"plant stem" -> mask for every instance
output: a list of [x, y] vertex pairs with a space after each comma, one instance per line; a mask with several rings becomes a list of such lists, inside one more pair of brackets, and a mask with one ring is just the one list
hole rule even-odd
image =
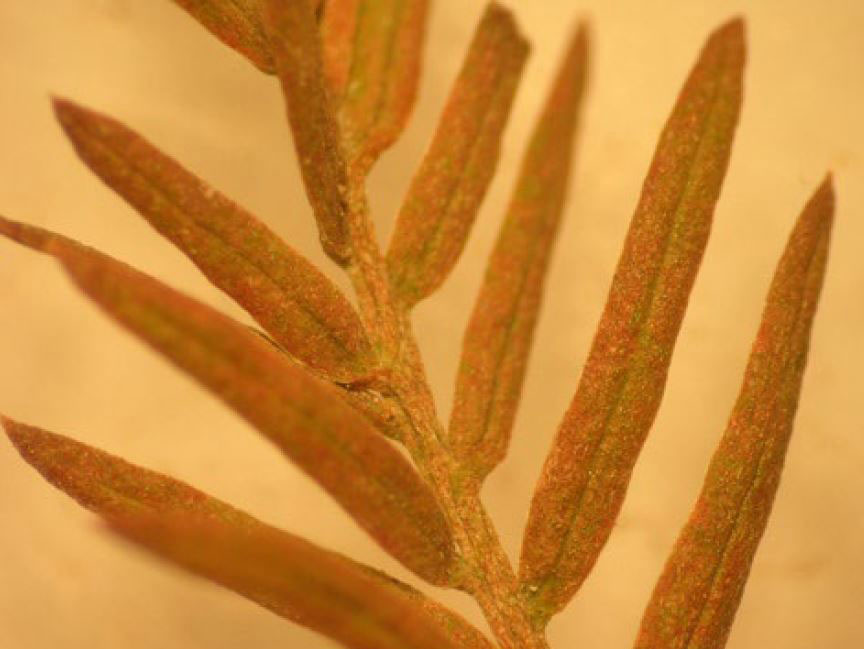
[[354, 254], [348, 270], [358, 298], [362, 319], [385, 368], [386, 390], [404, 413], [412, 429], [405, 434], [404, 443], [422, 475], [429, 485], [450, 524], [461, 560], [455, 585], [471, 594], [479, 604], [501, 649], [549, 649], [543, 631], [535, 629], [518, 594], [518, 579], [479, 497], [479, 484], [460, 469], [450, 452], [444, 428], [437, 416], [434, 401], [407, 311], [393, 300], [384, 259], [376, 240], [369, 215], [361, 173], [349, 173], [349, 228]]

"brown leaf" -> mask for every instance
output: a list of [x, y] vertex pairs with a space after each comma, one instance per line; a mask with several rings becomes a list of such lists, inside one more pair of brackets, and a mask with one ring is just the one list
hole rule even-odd
[[261, 0], [172, 0], [182, 8], [225, 44], [241, 53], [263, 72], [271, 74], [275, 72], [275, 67], [262, 21], [261, 10]]
[[318, 483], [383, 547], [422, 577], [435, 584], [447, 584], [454, 559], [453, 545], [449, 528], [430, 491], [407, 461], [356, 411], [342, 400], [337, 388], [305, 372], [259, 336], [228, 317], [107, 256], [48, 231], [0, 219], [0, 233], [56, 257], [76, 284], [111, 316], [204, 385], [244, 417]]
[[583, 25], [575, 34], [526, 151], [516, 189], [486, 270], [486, 274], [466, 332], [449, 430], [451, 443], [462, 462], [472, 466], [481, 478], [494, 468], [505, 456], [520, 395], [542, 297], [543, 285], [565, 200], [578, 115], [586, 81], [587, 63], [587, 32]]
[[430, 147], [410, 187], [398, 217], [387, 258], [391, 280], [397, 296], [409, 307], [432, 293], [441, 285], [457, 261], [497, 165], [501, 139], [528, 50], [528, 45], [520, 35], [512, 15], [494, 2], [488, 7], [476, 32], [461, 71], [455, 83]]
[[[232, 536], [250, 544], [262, 538], [266, 545], [304, 551], [318, 560], [315, 570], [326, 571], [334, 564], [338, 566], [337, 574], [347, 574], [351, 580], [370, 581], [372, 590], [390, 606], [418, 626], [437, 637], [443, 635], [465, 649], [492, 649], [483, 635], [461, 617], [407, 585], [379, 571], [313, 545], [299, 537], [271, 527], [217, 499], [211, 497], [180, 481], [129, 463], [122, 459], [66, 437], [0, 416], [4, 428], [23, 458], [55, 486], [89, 509], [112, 520], [141, 521], [136, 517], [159, 514], [181, 524], [219, 524], [222, 537]], [[238, 590], [287, 619], [304, 625], [309, 602], [304, 594], [278, 588], [261, 588], [245, 592]]]
[[320, 271], [287, 245], [255, 217], [180, 166], [131, 130], [111, 118], [59, 99], [54, 106], [58, 118], [80, 157], [102, 180], [129, 202], [154, 228], [180, 248], [213, 283], [241, 304], [286, 351], [334, 380], [348, 384], [366, 376], [375, 368], [372, 350], [355, 310], [339, 291]]
[[748, 576], [752, 560], [766, 526], [780, 478], [797, 407], [808, 350], [811, 329], [825, 273], [834, 206], [834, 196], [829, 177], [815, 193], [800, 216], [776, 270], [740, 392], [725, 433], [711, 461], [701, 495], [668, 560], [645, 613], [636, 645], [638, 649], [723, 649]]
[[113, 516], [146, 512], [193, 516], [197, 518], [215, 520], [243, 529], [263, 525], [250, 516], [186, 484], [161, 474], [131, 464], [122, 459], [64, 436], [53, 433], [0, 416], [0, 420], [7, 434], [23, 458], [49, 482], [88, 509], [102, 515]]
[[344, 145], [351, 159], [361, 160], [360, 168], [366, 171], [382, 151], [389, 147], [398, 139], [410, 115], [417, 91], [428, 10], [428, 0], [331, 0], [326, 4], [322, 28], [324, 48], [324, 69], [335, 105], [339, 105], [339, 117]]
[[458, 649], [462, 646], [415, 602], [379, 579], [372, 573], [359, 570], [350, 562], [300, 539], [266, 530], [250, 534], [240, 534], [229, 526], [212, 523], [195, 524], [173, 517], [127, 516], [109, 521], [112, 529], [154, 553], [284, 615], [285, 602], [290, 603], [287, 616], [353, 649]]
[[608, 537], [623, 501], [632, 470], [660, 403], [672, 352], [710, 229], [712, 215], [727, 165], [740, 107], [745, 53], [743, 22], [735, 19], [717, 30], [708, 41], [688, 79], [661, 136], [631, 225], [598, 329], [576, 393], [560, 427], [544, 467], [534, 498], [523, 544], [520, 578], [540, 623], [565, 606], [589, 572]]
[[309, 0], [261, 0], [266, 6], [265, 17], [270, 36], [270, 45], [285, 97], [288, 119], [293, 133], [295, 147], [305, 187], [317, 221], [321, 243], [326, 253], [337, 263], [346, 264], [352, 255], [346, 213], [347, 169], [340, 145], [340, 138], [335, 116], [324, 83], [321, 41], [313, 3]]

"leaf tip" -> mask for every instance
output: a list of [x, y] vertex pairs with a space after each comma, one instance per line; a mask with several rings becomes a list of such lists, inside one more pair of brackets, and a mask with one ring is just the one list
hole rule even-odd
[[746, 21], [743, 16], [735, 16], [719, 26], [710, 36], [706, 45], [706, 49], [714, 47], [722, 49], [732, 53], [736, 53], [742, 58], [746, 51]]
[[39, 449], [44, 446], [50, 434], [40, 429], [14, 420], [0, 413], [0, 422], [10, 441], [24, 460], [29, 464], [41, 471], [39, 464]]

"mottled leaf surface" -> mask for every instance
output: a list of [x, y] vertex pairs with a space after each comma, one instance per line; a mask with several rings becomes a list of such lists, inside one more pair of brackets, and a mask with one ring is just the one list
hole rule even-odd
[[112, 317], [205, 386], [244, 417], [318, 483], [386, 549], [409, 568], [432, 583], [447, 584], [454, 557], [450, 530], [433, 496], [409, 463], [372, 427], [368, 420], [343, 401], [337, 388], [310, 375], [253, 332], [224, 315], [111, 258], [46, 230], [0, 219], [0, 233], [57, 257], [74, 282]]
[[267, 73], [275, 73], [275, 68], [262, 18], [262, 0], [172, 0], [181, 7], [220, 40], [245, 56], [259, 69]]
[[464, 64], [452, 90], [429, 150], [410, 186], [397, 220], [387, 259], [391, 280], [397, 297], [409, 307], [430, 294], [441, 285], [457, 261], [496, 168], [502, 136], [528, 50], [528, 45], [520, 35], [512, 15], [494, 3], [486, 11], [472, 41]]
[[340, 143], [340, 137], [335, 115], [324, 83], [321, 39], [319, 33], [315, 8], [310, 0], [261, 0], [266, 6], [265, 16], [270, 36], [270, 43], [285, 98], [288, 118], [293, 134], [295, 147], [303, 181], [317, 221], [321, 243], [326, 253], [337, 263], [344, 264], [348, 262], [351, 252], [346, 213], [347, 170]]
[[[412, 626], [466, 649], [492, 649], [483, 635], [460, 616], [405, 584], [381, 572], [315, 546], [299, 537], [273, 528], [217, 499], [213, 498], [186, 484], [162, 474], [139, 467], [120, 458], [66, 437], [4, 418], [2, 423], [9, 437], [24, 459], [51, 483], [89, 509], [110, 519], [133, 521], [142, 514], [168, 516], [178, 524], [220, 523], [222, 538], [229, 535], [251, 544], [261, 538], [270, 547], [285, 547], [291, 557], [298, 548], [318, 562], [309, 564], [309, 570], [333, 573], [331, 566], [337, 565], [333, 582], [339, 587], [340, 575], [348, 574], [350, 584], [359, 581], [370, 582], [370, 595], [385, 599], [389, 607], [410, 621]], [[281, 616], [305, 625], [309, 607], [318, 602], [308, 598], [305, 589], [270, 587], [265, 583], [244, 590], [238, 584], [225, 584], [260, 603]], [[223, 561], [235, 560], [227, 555]]]
[[201, 576], [216, 582], [278, 612], [285, 602], [290, 602], [290, 611], [302, 624], [333, 638], [345, 646], [357, 649], [457, 649], [461, 646], [440, 628], [437, 622], [420, 607], [369, 573], [365, 573], [343, 559], [301, 540], [265, 530], [251, 534], [240, 534], [229, 526], [214, 524], [194, 524], [171, 517], [154, 518], [137, 516], [110, 520], [114, 530], [157, 554]]
[[660, 404], [674, 345], [710, 229], [712, 216], [726, 169], [740, 108], [745, 47], [742, 21], [734, 20], [711, 35], [687, 81], [663, 131], [634, 214], [603, 314], [576, 393], [558, 431], [535, 492], [522, 549], [520, 578], [540, 623], [564, 607], [588, 574], [609, 535], [624, 498], [631, 472]]
[[366, 339], [358, 316], [348, 301], [324, 275], [252, 215], [196, 177], [131, 130], [113, 119], [65, 101], [55, 101], [55, 109], [59, 120], [83, 161], [107, 184], [131, 204], [154, 228], [180, 248], [212, 282], [242, 305], [282, 347], [296, 358], [340, 382], [351, 382], [368, 375], [374, 365], [370, 344]]
[[740, 393], [720, 445], [712, 458], [700, 497], [669, 558], [644, 615], [636, 645], [637, 649], [723, 649], [758, 546], [766, 526], [779, 482], [792, 429], [806, 363], [811, 329], [825, 272], [834, 204], [830, 180], [826, 180], [807, 204], [794, 229], [776, 271]]
[[587, 58], [587, 33], [581, 27], [572, 41], [533, 134], [518, 177], [517, 186], [489, 262], [484, 279], [464, 340], [453, 411], [449, 427], [451, 443], [461, 461], [483, 476], [494, 468], [505, 456], [520, 395], [542, 297], [543, 286], [566, 195], [579, 108], [585, 85]]
[[64, 436], [0, 416], [7, 434], [23, 458], [31, 465], [50, 483], [76, 500], [83, 506], [101, 515], [110, 516], [142, 513], [186, 515], [200, 519], [215, 520], [246, 530], [260, 524], [252, 517], [192, 487], [165, 475], [136, 466], [122, 459]]
[[340, 107], [338, 111], [344, 147], [352, 160], [361, 160], [361, 167], [366, 170], [380, 153], [395, 142], [404, 128], [414, 103], [420, 72], [429, 0], [331, 0], [326, 3], [322, 28], [324, 48], [324, 70], [334, 103]]

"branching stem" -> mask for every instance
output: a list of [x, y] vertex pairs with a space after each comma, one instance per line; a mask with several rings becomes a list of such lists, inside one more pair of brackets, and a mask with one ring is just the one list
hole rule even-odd
[[411, 426], [403, 441], [419, 470], [431, 488], [451, 527], [461, 561], [454, 579], [456, 586], [470, 593], [480, 605], [501, 649], [549, 649], [544, 633], [535, 629], [518, 594], [516, 575], [479, 496], [479, 483], [460, 470], [449, 450], [444, 429], [437, 415], [432, 394], [406, 309], [392, 298], [384, 259], [377, 243], [368, 210], [362, 174], [355, 171], [349, 175], [349, 228], [354, 254], [348, 270], [358, 298], [362, 320], [379, 353], [385, 372], [386, 389], [399, 405]]

